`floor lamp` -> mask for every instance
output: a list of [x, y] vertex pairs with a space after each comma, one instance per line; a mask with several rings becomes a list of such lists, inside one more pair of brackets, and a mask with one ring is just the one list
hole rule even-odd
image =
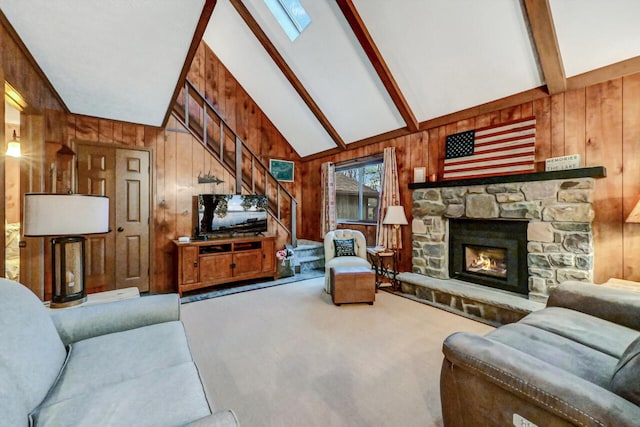
[[55, 308], [66, 307], [79, 304], [86, 300], [85, 275], [85, 238], [81, 235], [104, 233], [109, 232], [109, 198], [101, 196], [70, 194], [29, 193], [24, 196], [24, 215], [23, 228], [25, 237], [55, 237], [51, 240], [52, 248], [52, 298], [50, 307]]

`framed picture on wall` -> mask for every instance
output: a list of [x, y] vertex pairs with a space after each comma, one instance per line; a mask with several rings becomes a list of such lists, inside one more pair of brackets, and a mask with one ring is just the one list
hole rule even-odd
[[269, 163], [270, 172], [278, 181], [285, 182], [294, 182], [294, 162], [292, 161], [279, 160], [275, 159], [270, 159], [270, 165]]

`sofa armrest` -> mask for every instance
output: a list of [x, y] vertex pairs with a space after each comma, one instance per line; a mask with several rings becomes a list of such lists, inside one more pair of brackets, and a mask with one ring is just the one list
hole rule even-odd
[[520, 351], [488, 338], [466, 333], [456, 333], [446, 339], [442, 347], [445, 357], [441, 374], [441, 393], [444, 420], [446, 426], [464, 426], [477, 421], [476, 425], [512, 425], [514, 413], [522, 416], [537, 425], [596, 425], [635, 426], [640, 418], [640, 408], [606, 389]]
[[219, 410], [208, 416], [197, 420], [189, 424], [185, 427], [236, 427], [240, 425], [233, 411], [229, 410]]
[[51, 316], [61, 338], [65, 345], [78, 341], [96, 336], [128, 330], [163, 322], [179, 320], [180, 302], [177, 294], [165, 294], [148, 296], [73, 308], [65, 310], [52, 311]]
[[640, 292], [574, 281], [567, 281], [562, 283], [551, 293], [547, 302], [547, 307], [554, 306], [571, 309], [638, 330], [640, 330], [640, 296]]

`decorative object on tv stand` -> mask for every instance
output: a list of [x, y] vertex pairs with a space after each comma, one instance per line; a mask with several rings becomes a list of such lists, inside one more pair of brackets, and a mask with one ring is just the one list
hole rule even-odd
[[19, 135], [18, 137], [15, 130], [13, 130], [13, 134], [12, 139], [8, 142], [7, 146], [6, 155], [8, 156], [17, 158], [21, 157], [21, 148], [19, 140]]
[[55, 237], [51, 240], [52, 260], [52, 293], [51, 308], [66, 307], [82, 303], [86, 298], [84, 254], [85, 254], [85, 237], [81, 235], [106, 233], [110, 231], [109, 226], [109, 198], [102, 196], [73, 194], [27, 193], [24, 198], [24, 219], [23, 224], [25, 237]]
[[[408, 223], [403, 207], [398, 205], [399, 206], [391, 206], [387, 207], [386, 215], [383, 221], [383, 225], [393, 225], [394, 233], [396, 237], [395, 241], [399, 241], [401, 237], [399, 231], [400, 225], [407, 225]], [[395, 250], [399, 249], [397, 247], [393, 247], [388, 249]]]

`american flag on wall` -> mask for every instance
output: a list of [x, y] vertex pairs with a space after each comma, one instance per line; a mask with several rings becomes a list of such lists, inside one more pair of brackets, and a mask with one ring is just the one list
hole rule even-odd
[[536, 119], [532, 117], [525, 119], [519, 120], [447, 136], [443, 175], [443, 180], [472, 178], [534, 171]]

